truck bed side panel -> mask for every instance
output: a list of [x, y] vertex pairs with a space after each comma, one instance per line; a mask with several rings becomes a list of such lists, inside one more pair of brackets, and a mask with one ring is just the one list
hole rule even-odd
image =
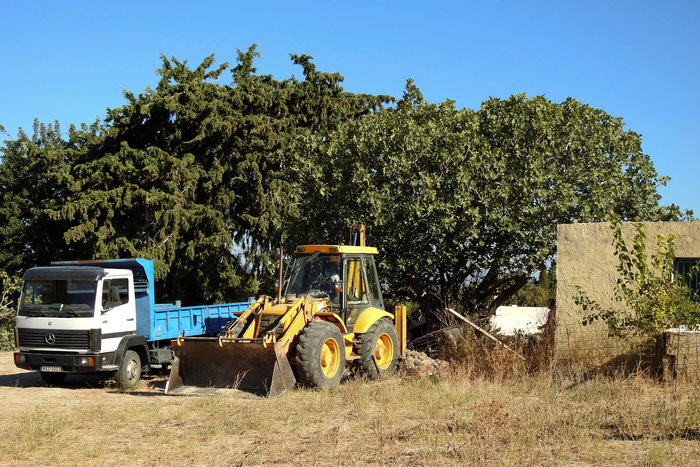
[[176, 307], [165, 307], [161, 305], [157, 306], [154, 312], [154, 318], [155, 326], [148, 341], [167, 339], [174, 339], [180, 336], [216, 335], [227, 322], [235, 318], [234, 312], [242, 312], [250, 306], [250, 301], [234, 303], [204, 306]]

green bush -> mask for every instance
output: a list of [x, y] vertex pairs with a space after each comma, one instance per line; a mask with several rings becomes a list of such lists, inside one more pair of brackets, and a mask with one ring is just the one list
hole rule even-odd
[[21, 278], [9, 275], [8, 273], [0, 269], [0, 286], [1, 290], [0, 295], [0, 350], [5, 351], [14, 349], [15, 344], [14, 341], [15, 311], [15, 304], [21, 290], [22, 283]]

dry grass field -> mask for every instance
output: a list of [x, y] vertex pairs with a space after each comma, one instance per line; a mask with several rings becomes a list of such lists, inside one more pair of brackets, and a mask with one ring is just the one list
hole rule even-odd
[[475, 465], [700, 465], [700, 394], [695, 385], [664, 385], [645, 377], [579, 379], [538, 375], [497, 382], [464, 376], [449, 370], [438, 376], [404, 377], [375, 382], [354, 379], [330, 391], [297, 390], [275, 399], [247, 399], [223, 397], [179, 397], [162, 395], [166, 377], [148, 377], [135, 391], [126, 393], [94, 378], [69, 377], [63, 387], [46, 388], [37, 374], [15, 369], [10, 352], [0, 354], [0, 464], [5, 465], [341, 465]]

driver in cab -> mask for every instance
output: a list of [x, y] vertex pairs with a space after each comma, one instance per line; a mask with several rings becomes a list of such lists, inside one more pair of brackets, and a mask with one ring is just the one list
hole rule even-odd
[[327, 294], [333, 303], [338, 303], [339, 292], [342, 292], [342, 282], [338, 262], [330, 261], [326, 263], [326, 267], [319, 279], [319, 290]]

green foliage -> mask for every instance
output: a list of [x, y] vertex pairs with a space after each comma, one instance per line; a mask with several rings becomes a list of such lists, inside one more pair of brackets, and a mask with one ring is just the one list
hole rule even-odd
[[541, 307], [548, 307], [556, 298], [556, 268], [553, 264], [549, 269], [544, 268], [540, 271], [537, 279], [532, 279], [511, 298], [509, 299], [507, 304], [511, 305]]
[[66, 221], [52, 219], [47, 210], [62, 208], [66, 200], [72, 180], [70, 173], [70, 165], [76, 151], [85, 144], [86, 139], [94, 137], [100, 130], [100, 125], [96, 123], [89, 127], [84, 125], [79, 132], [73, 126], [69, 129], [67, 141], [63, 138], [59, 124], [46, 125], [35, 120], [33, 135], [30, 139], [20, 128], [18, 139], [5, 142], [2, 152], [2, 162], [0, 166], [0, 264], [12, 274], [18, 274], [28, 267], [39, 264], [45, 265], [52, 260], [72, 257], [71, 249], [60, 236], [69, 227]]
[[505, 302], [555, 257], [556, 224], [608, 220], [611, 211], [621, 219], [644, 220], [674, 219], [684, 214], [676, 207], [660, 207], [657, 187], [665, 183], [641, 149], [641, 136], [625, 129], [622, 120], [572, 99], [556, 104], [541, 96], [486, 100], [478, 111], [455, 108], [454, 102], [428, 103], [411, 80], [396, 107], [385, 107], [393, 98], [343, 91], [341, 74], [318, 71], [308, 55], [291, 55], [291, 60], [303, 70], [303, 79], [280, 79], [258, 74], [253, 62], [259, 55], [255, 45], [237, 55], [236, 65], [217, 64], [211, 55], [195, 67], [163, 56], [158, 85], [139, 94], [125, 92], [125, 105], [107, 112], [105, 122], [70, 129], [66, 137], [57, 125], [36, 124], [32, 139], [24, 134], [0, 147], [0, 260], [10, 273], [55, 260], [146, 256], [155, 261], [158, 295], [163, 300], [182, 298], [185, 303], [233, 300], [273, 288], [276, 246], [283, 243], [288, 251], [300, 242], [343, 242], [349, 225], [365, 222], [370, 230], [370, 242], [381, 249], [380, 268], [389, 301], [418, 300], [425, 311], [449, 304], [469, 313], [487, 314]]
[[[138, 95], [125, 91], [126, 105], [108, 111], [104, 127], [71, 130], [69, 141], [63, 141], [57, 128], [50, 127], [31, 140], [24, 136], [5, 144], [0, 186], [4, 197], [0, 214], [6, 222], [2, 252], [21, 269], [56, 259], [143, 257], [155, 260], [159, 297], [166, 300], [181, 298], [187, 303], [228, 300], [256, 294], [263, 282], [266, 290], [271, 287], [274, 265], [270, 255], [285, 237], [284, 222], [299, 215], [294, 187], [295, 171], [281, 156], [283, 150], [301, 134], [326, 134], [346, 121], [355, 119], [391, 100], [386, 96], [346, 93], [340, 85], [343, 79], [339, 74], [318, 72], [308, 55], [291, 55], [292, 61], [303, 68], [304, 79], [275, 80], [270, 75], [256, 75], [253, 61], [259, 55], [253, 46], [238, 55], [238, 63], [232, 70], [228, 63], [216, 66], [212, 55], [193, 68], [180, 61], [163, 57], [158, 86]], [[231, 71], [232, 84], [221, 84], [225, 71]]]
[[[655, 336], [667, 328], [682, 324], [693, 326], [700, 325], [700, 304], [694, 301], [693, 293], [688, 287], [686, 279], [674, 277], [675, 239], [673, 235], [657, 237], [655, 249], [651, 253], [647, 252], [643, 224], [636, 224], [631, 246], [624, 240], [620, 221], [612, 222], [613, 235], [613, 243], [618, 261], [617, 269], [618, 273], [613, 300], [623, 306], [616, 308], [608, 308], [591, 299], [581, 287], [577, 287], [575, 302], [582, 307], [586, 315], [583, 321], [584, 326], [598, 320], [606, 324], [611, 335], [620, 336], [631, 334], [636, 335]], [[689, 273], [693, 278], [698, 276], [699, 271], [697, 267]]]
[[21, 278], [9, 274], [4, 270], [0, 269], [0, 351], [12, 350], [14, 347], [15, 306], [21, 290], [22, 284]]
[[486, 315], [505, 302], [527, 282], [532, 273], [553, 260], [556, 250], [556, 229], [557, 223], [606, 221], [612, 212], [623, 219], [658, 219], [678, 217], [679, 209], [659, 207], [657, 187], [666, 182], [655, 171], [649, 157], [642, 153], [640, 135], [624, 129], [622, 120], [568, 98], [559, 105], [541, 97], [513, 96], [504, 100], [492, 98], [482, 104], [480, 111], [456, 110], [450, 100], [438, 105], [426, 102], [411, 80], [396, 107], [383, 109], [346, 125], [327, 137], [307, 137], [295, 149], [299, 166], [307, 168], [299, 182], [306, 191], [300, 208], [311, 218], [305, 221], [313, 241], [332, 240], [349, 225], [363, 220], [369, 225], [371, 242], [381, 249], [381, 276], [385, 278], [388, 292], [399, 299], [421, 297], [425, 310], [451, 304], [466, 312]]

